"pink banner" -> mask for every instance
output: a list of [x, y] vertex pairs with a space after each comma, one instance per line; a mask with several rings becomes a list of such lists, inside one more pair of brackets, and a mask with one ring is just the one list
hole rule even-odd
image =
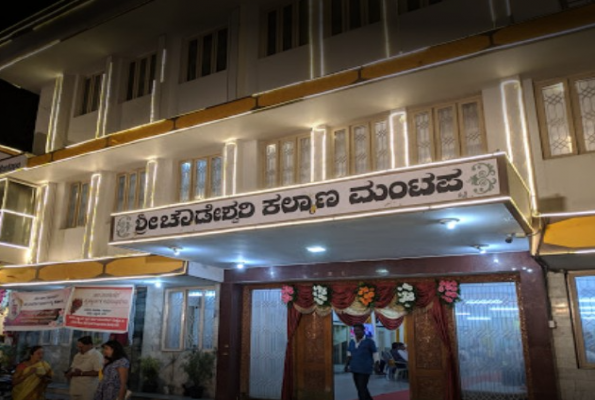
[[6, 331], [30, 331], [56, 329], [63, 326], [63, 313], [72, 289], [70, 288], [50, 291], [28, 292], [11, 291], [8, 303], [8, 313], [4, 322], [4, 327]]
[[90, 287], [75, 287], [72, 292], [65, 311], [65, 326], [69, 328], [92, 331], [102, 331], [114, 333], [122, 333], [127, 332], [134, 290], [134, 286], [115, 286], [107, 287], [98, 286]]

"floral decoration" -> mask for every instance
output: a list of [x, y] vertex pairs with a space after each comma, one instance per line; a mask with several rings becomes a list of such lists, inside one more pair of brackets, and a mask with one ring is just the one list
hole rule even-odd
[[397, 303], [409, 311], [413, 309], [415, 303], [417, 298], [415, 288], [411, 285], [407, 283], [404, 283], [397, 286], [396, 291], [397, 299]]
[[461, 300], [460, 297], [460, 290], [458, 282], [451, 280], [440, 280], [438, 283], [438, 296], [443, 303], [447, 305], [452, 306], [457, 302]]
[[357, 293], [357, 298], [360, 303], [367, 307], [372, 307], [373, 305], [378, 299], [377, 289], [375, 285], [367, 283], [360, 283]]
[[326, 286], [318, 284], [314, 284], [312, 288], [313, 299], [316, 305], [325, 307], [330, 305], [331, 293], [331, 289]]
[[289, 306], [296, 300], [297, 294], [297, 290], [294, 286], [290, 285], [283, 285], [281, 289], [281, 298], [283, 302]]

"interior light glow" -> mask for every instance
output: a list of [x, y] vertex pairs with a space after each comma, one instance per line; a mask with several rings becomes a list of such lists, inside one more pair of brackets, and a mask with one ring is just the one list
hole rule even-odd
[[156, 280], [154, 284], [154, 287], [159, 288], [163, 287], [162, 286], [162, 282], [158, 280]]
[[465, 319], [469, 320], [482, 321], [489, 321], [493, 318], [489, 317], [468, 317]]
[[319, 253], [326, 252], [326, 248], [325, 248], [321, 246], [308, 246], [310, 247], [306, 247], [307, 251], [311, 252], [312, 253]]
[[[108, 66], [107, 81], [105, 87], [105, 92], [106, 94], [104, 102], [105, 102], [104, 107], [104, 111], [102, 117], [102, 129], [101, 136], [106, 136], [107, 130], [107, 121], [109, 113], [109, 108], [111, 96], [111, 92], [113, 72], [113, 62], [110, 61]], [[103, 94], [103, 89], [102, 92]]]
[[106, 93], [105, 93], [107, 85], [106, 73], [102, 73], [102, 81], [99, 100], [99, 107], [97, 115], [96, 127], [95, 136], [96, 139], [102, 137], [102, 123], [104, 119], [105, 97]]
[[[25, 287], [42, 286], [51, 284], [52, 285], [58, 285], [65, 284], [69, 285], [77, 283], [107, 282], [115, 281], [130, 280], [139, 280], [146, 279], [155, 278], [155, 275], [140, 275], [138, 276], [108, 277], [104, 278], [84, 279], [74, 279], [70, 280], [50, 281], [37, 282], [17, 283], [12, 283], [0, 284], [0, 287], [16, 287], [14, 286]], [[157, 275], [160, 277], [168, 277], [184, 275], [187, 271], [182, 271], [184, 272]]]
[[52, 101], [48, 131], [50, 137], [46, 139], [46, 153], [49, 153], [55, 150], [55, 145], [57, 134], [57, 128], [60, 111], [61, 99], [62, 95], [63, 83], [63, 75], [59, 75], [56, 79]]
[[503, 302], [502, 300], [496, 299], [480, 299], [476, 300], [468, 300], [464, 301], [466, 305], [467, 304], [475, 304], [479, 305], [492, 304], [502, 304]]
[[237, 269], [241, 269], [240, 270], [245, 268], [245, 264], [242, 262], [241, 262], [237, 264], [236, 267]]
[[459, 219], [455, 218], [444, 218], [439, 221], [440, 223], [450, 230], [454, 230], [460, 221]]
[[151, 83], [151, 95], [150, 114], [150, 118], [149, 120], [152, 124], [155, 120], [156, 108], [156, 93], [157, 81], [154, 79]]
[[70, 260], [58, 262], [54, 261], [31, 264], [21, 264], [5, 265], [1, 268], [34, 268], [51, 265], [71, 264], [82, 263], [92, 261], [113, 260], [118, 259], [131, 258], [142, 257], [146, 257], [151, 255], [151, 253], [140, 252], [135, 252], [127, 255], [109, 256], [100, 257], [74, 260]]
[[567, 217], [584, 216], [588, 216], [595, 215], [595, 210], [590, 210], [586, 211], [569, 212], [547, 213], [539, 213], [538, 216], [546, 218], [551, 217]]
[[165, 71], [167, 59], [167, 50], [165, 47], [162, 52], [161, 64], [160, 79], [160, 83], [164, 83], [165, 79]]
[[508, 311], [517, 312], [520, 310], [516, 307], [490, 307], [489, 310], [492, 311]]

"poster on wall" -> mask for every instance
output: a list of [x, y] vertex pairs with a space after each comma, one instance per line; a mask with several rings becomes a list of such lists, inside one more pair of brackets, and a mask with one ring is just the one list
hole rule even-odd
[[4, 329], [7, 331], [31, 331], [55, 329], [63, 327], [63, 314], [71, 292], [71, 287], [59, 290], [32, 292], [11, 291], [9, 295], [8, 304], [8, 311], [4, 321]]
[[131, 310], [134, 291], [134, 286], [78, 286], [73, 288], [65, 310], [65, 321], [64, 326], [69, 328], [89, 331], [117, 333], [123, 333], [128, 331]]

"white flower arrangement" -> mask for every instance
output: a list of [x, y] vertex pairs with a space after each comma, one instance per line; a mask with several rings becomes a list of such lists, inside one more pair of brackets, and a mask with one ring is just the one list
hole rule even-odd
[[313, 300], [317, 306], [329, 306], [330, 304], [331, 290], [326, 286], [317, 284], [312, 287]]
[[397, 293], [397, 303], [404, 307], [405, 309], [409, 311], [413, 309], [416, 300], [416, 296], [415, 289], [412, 285], [405, 283], [397, 286], [396, 295]]

